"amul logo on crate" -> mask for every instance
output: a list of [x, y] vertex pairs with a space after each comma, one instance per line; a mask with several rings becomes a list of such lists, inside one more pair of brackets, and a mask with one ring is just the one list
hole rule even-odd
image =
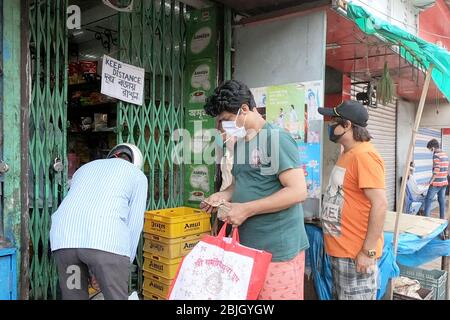
[[185, 232], [186, 231], [199, 229], [201, 226], [201, 222], [199, 221], [200, 222], [190, 223], [186, 223], [184, 227]]
[[160, 231], [160, 232], [164, 232], [166, 227], [166, 225], [165, 224], [152, 221], [151, 223], [151, 227], [152, 229]]
[[164, 292], [164, 287], [161, 285], [155, 282], [151, 281], [149, 285], [151, 287], [152, 287], [157, 290], [161, 292]]
[[161, 264], [157, 263], [152, 260], [151, 260], [149, 264], [149, 267], [155, 270], [162, 272], [164, 271], [164, 266]]
[[159, 252], [163, 252], [164, 250], [164, 246], [160, 244], [156, 243], [152, 243], [151, 241], [150, 245], [150, 249], [153, 249]]
[[197, 244], [200, 241], [195, 241], [197, 242], [188, 242], [184, 243], [183, 250], [190, 250], [194, 248]]

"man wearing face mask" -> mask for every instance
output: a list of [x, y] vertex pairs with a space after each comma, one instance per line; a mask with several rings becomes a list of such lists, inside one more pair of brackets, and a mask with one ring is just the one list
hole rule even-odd
[[234, 136], [237, 140], [234, 146], [233, 182], [227, 189], [212, 195], [200, 205], [203, 210], [212, 212], [215, 204], [226, 203], [220, 207], [221, 218], [239, 229], [240, 241], [243, 245], [272, 253], [272, 260], [259, 298], [264, 300], [273, 299], [292, 299], [303, 300], [303, 287], [305, 256], [304, 252], [309, 246], [304, 226], [304, 218], [301, 203], [306, 199], [307, 193], [304, 173], [301, 167], [297, 145], [288, 132], [269, 123], [258, 113], [253, 96], [248, 87], [239, 81], [231, 80], [220, 85], [208, 100], [205, 109], [207, 114], [218, 119], [229, 138]]
[[370, 142], [371, 137], [367, 129], [368, 113], [364, 106], [355, 101], [345, 101], [336, 108], [318, 108], [319, 113], [333, 118], [332, 123], [329, 127], [329, 136], [330, 140], [343, 146], [344, 151], [339, 158], [331, 174], [329, 183], [324, 196], [322, 214], [322, 225], [326, 252], [330, 256], [334, 285], [334, 295], [337, 300], [376, 300], [378, 278], [377, 259], [381, 257], [383, 245], [383, 229], [387, 207], [387, 201], [385, 191], [385, 175], [384, 164], [379, 154]]

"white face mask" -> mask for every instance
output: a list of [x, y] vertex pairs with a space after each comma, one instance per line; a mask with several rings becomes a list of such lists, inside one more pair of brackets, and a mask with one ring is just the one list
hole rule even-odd
[[236, 120], [239, 115], [240, 111], [240, 109], [234, 121], [222, 121], [222, 127], [225, 131], [228, 137], [235, 137], [239, 139], [240, 139], [244, 138], [247, 134], [247, 132], [245, 128], [245, 123], [246, 117], [245, 115], [244, 121], [244, 125], [241, 127], [237, 127]]

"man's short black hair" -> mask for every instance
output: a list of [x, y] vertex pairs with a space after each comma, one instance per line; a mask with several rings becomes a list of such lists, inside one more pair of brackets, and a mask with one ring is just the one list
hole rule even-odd
[[253, 95], [247, 85], [237, 80], [230, 80], [223, 83], [215, 89], [213, 94], [208, 98], [204, 107], [205, 113], [213, 117], [216, 117], [225, 111], [235, 114], [237, 114], [243, 104], [247, 104], [252, 111], [256, 106], [256, 104]]
[[428, 149], [435, 148], [439, 149], [440, 147], [439, 142], [435, 139], [433, 139], [429, 141], [427, 145], [427, 147]]

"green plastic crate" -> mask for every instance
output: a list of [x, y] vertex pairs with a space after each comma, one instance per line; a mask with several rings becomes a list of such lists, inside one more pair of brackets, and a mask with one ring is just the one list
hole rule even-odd
[[434, 291], [432, 300], [446, 300], [447, 290], [447, 272], [442, 270], [427, 270], [419, 268], [416, 268], [399, 265], [400, 269], [400, 275], [413, 279], [415, 279], [419, 281], [422, 287], [429, 289]]

